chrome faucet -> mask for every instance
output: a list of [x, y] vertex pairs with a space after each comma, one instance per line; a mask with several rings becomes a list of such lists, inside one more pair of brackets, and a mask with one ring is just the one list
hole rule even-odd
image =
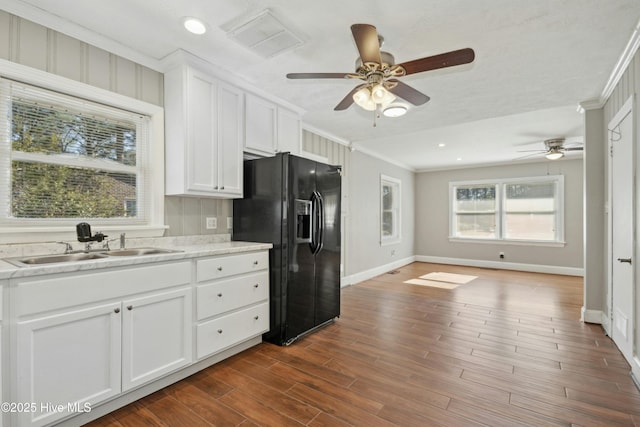
[[73, 249], [72, 245], [67, 242], [58, 241], [60, 242], [56, 242], [56, 243], [65, 245], [65, 252], [63, 253], [67, 254], [71, 253], [73, 250]]

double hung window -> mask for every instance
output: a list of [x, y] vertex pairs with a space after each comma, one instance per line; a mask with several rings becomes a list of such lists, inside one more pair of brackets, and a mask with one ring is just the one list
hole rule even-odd
[[[158, 214], [162, 192], [151, 188], [152, 180], [163, 179], [163, 165], [154, 166], [151, 162], [150, 148], [152, 144], [151, 129], [158, 129], [158, 119], [162, 119], [162, 109], [132, 99], [130, 103], [148, 109], [150, 114], [133, 112], [123, 107], [129, 102], [119, 95], [103, 95], [118, 102], [113, 105], [28, 84], [0, 77], [0, 208], [0, 233], [7, 234], [36, 232], [41, 233], [75, 230], [72, 226], [81, 220], [91, 222], [106, 230], [112, 227], [129, 230], [155, 229], [161, 227], [162, 216]], [[47, 239], [42, 233], [35, 241]], [[87, 85], [69, 83], [78, 86], [85, 90]], [[159, 150], [154, 156], [162, 155], [164, 150]], [[94, 90], [102, 95], [106, 91]]]
[[475, 182], [450, 182], [451, 211], [450, 222], [450, 238], [538, 242], [551, 242], [562, 243], [564, 238], [563, 231], [563, 191], [564, 183], [562, 175]]

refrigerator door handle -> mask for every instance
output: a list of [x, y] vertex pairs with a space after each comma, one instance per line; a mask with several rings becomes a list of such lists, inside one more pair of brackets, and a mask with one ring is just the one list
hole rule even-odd
[[318, 217], [317, 219], [318, 203], [316, 193], [317, 192], [313, 192], [310, 198], [311, 206], [311, 233], [309, 246], [312, 254], [316, 253], [318, 249], [318, 243], [317, 239], [318, 235], [317, 229]]
[[319, 213], [318, 218], [318, 242], [317, 247], [316, 254], [320, 252], [323, 248], [324, 242], [324, 229], [325, 223], [324, 200], [322, 196], [319, 192], [316, 192], [317, 196], [318, 204], [318, 209]]

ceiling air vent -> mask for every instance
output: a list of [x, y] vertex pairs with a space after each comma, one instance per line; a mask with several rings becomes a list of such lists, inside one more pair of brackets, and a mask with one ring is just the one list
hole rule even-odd
[[269, 10], [265, 10], [257, 16], [248, 21], [237, 26], [227, 33], [228, 37], [232, 39], [263, 57], [269, 58], [301, 45], [302, 40], [285, 27], [280, 21], [273, 16]]

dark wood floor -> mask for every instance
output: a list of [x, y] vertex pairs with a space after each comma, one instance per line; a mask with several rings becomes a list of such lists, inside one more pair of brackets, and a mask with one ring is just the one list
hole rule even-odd
[[[264, 343], [94, 422], [90, 426], [348, 426], [520, 426], [640, 426], [640, 394], [629, 376], [629, 366], [599, 326], [579, 322], [582, 299], [582, 278], [419, 263], [403, 267], [397, 274], [387, 274], [342, 290], [342, 317], [335, 323], [286, 348]], [[406, 284], [402, 281], [434, 271], [474, 275], [478, 278], [453, 290]]]

